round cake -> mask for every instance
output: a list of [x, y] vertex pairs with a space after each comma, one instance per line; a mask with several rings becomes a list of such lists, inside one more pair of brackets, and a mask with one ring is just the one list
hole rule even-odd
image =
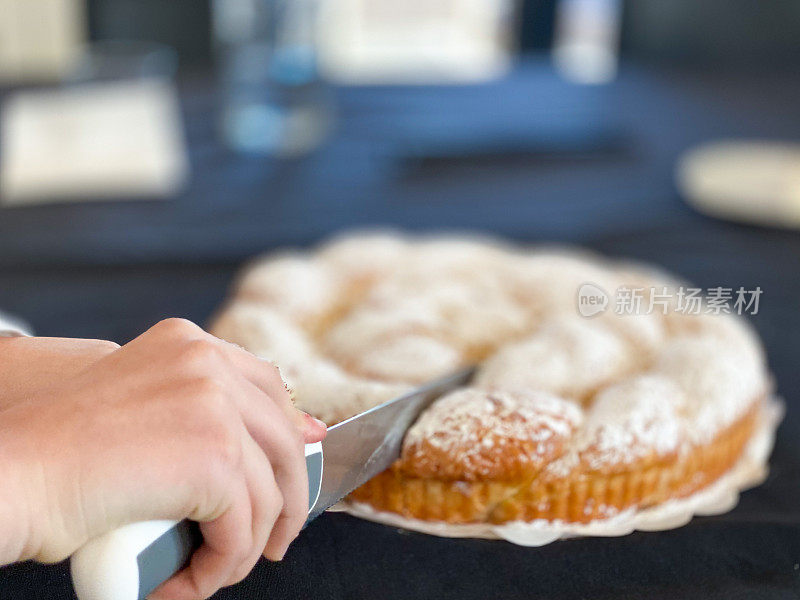
[[[764, 426], [764, 410], [772, 388], [760, 342], [742, 318], [702, 304], [689, 311], [682, 303], [681, 283], [666, 274], [638, 265], [611, 262], [581, 251], [511, 247], [494, 241], [443, 237], [413, 238], [385, 232], [342, 237], [309, 252], [275, 254], [254, 261], [241, 275], [227, 304], [214, 319], [211, 332], [279, 365], [298, 407], [332, 424], [403, 393], [417, 385], [467, 365], [479, 365], [472, 383], [437, 400], [407, 433], [400, 460], [349, 497], [379, 511], [417, 520], [456, 524], [550, 521], [588, 523], [690, 496], [717, 481], [735, 466], [757, 429]], [[587, 288], [596, 299], [582, 306]]]

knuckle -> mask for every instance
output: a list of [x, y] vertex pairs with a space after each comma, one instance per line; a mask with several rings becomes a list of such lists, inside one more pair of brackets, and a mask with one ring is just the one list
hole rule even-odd
[[304, 453], [305, 444], [303, 434], [300, 429], [287, 419], [286, 426], [282, 428], [283, 438], [282, 442], [283, 442], [288, 450], [294, 454], [302, 456]]
[[252, 549], [248, 549], [241, 558], [244, 562], [238, 567], [234, 571], [228, 583], [231, 585], [238, 583], [245, 579], [252, 570], [256, 563], [260, 554], [253, 556]]
[[219, 463], [223, 466], [229, 467], [238, 464], [241, 457], [241, 428], [234, 409], [228, 403], [223, 394], [212, 391], [219, 386], [212, 382], [196, 382], [194, 387], [202, 391], [189, 401], [180, 402], [178, 417], [186, 422], [189, 430], [201, 445], [200, 452], [214, 464]]
[[94, 342], [96, 351], [101, 354], [112, 352], [119, 349], [120, 345], [114, 342], [106, 340], [95, 340]]
[[181, 364], [186, 367], [203, 369], [204, 371], [221, 358], [221, 352], [212, 341], [203, 339], [196, 339], [190, 341], [182, 346], [179, 353], [179, 359]]
[[172, 317], [159, 322], [152, 328], [152, 330], [170, 337], [188, 337], [196, 334], [201, 329], [195, 324], [187, 319]]
[[281, 447], [293, 452], [298, 452], [302, 453], [304, 448], [304, 438], [302, 429], [298, 424], [291, 416], [286, 414], [280, 407], [273, 403], [269, 403], [264, 411], [269, 419], [271, 419], [274, 425], [274, 434]]
[[227, 400], [227, 395], [224, 386], [215, 378], [208, 376], [200, 376], [195, 378], [191, 378], [185, 387], [185, 393], [191, 400], [191, 408], [197, 413], [199, 418], [215, 420], [222, 418], [230, 411]]
[[169, 413], [174, 419], [190, 428], [198, 428], [210, 421], [214, 421], [223, 411], [222, 404], [224, 400], [223, 392], [220, 385], [211, 378], [203, 377], [186, 377], [177, 379], [165, 392], [164, 402], [169, 406]]
[[296, 427], [289, 423], [285, 426], [277, 428], [272, 435], [272, 444], [278, 454], [282, 460], [280, 465], [275, 465], [274, 468], [288, 468], [288, 464], [294, 464], [302, 460], [304, 452], [304, 440], [301, 433]]
[[285, 498], [279, 487], [276, 485], [270, 487], [266, 494], [265, 503], [268, 508], [270, 520], [275, 520], [281, 513], [285, 512]]
[[227, 472], [238, 467], [242, 463], [243, 451], [240, 431], [232, 422], [232, 420], [225, 418], [208, 424], [205, 443], [210, 462], [219, 465], [223, 472]]
[[224, 478], [238, 469], [243, 459], [242, 436], [242, 428], [238, 413], [223, 384], [211, 377], [204, 376], [189, 379], [184, 386], [180, 399], [176, 399], [176, 418], [180, 419], [197, 442], [196, 449], [204, 459], [204, 464], [218, 468], [218, 473]]
[[[271, 485], [269, 489], [261, 491], [261, 496], [259, 500], [260, 507], [260, 517], [267, 526], [265, 528], [263, 541], [261, 551], [265, 547], [276, 527], [279, 522], [284, 521], [292, 522], [294, 516], [290, 511], [284, 495], [277, 485]], [[298, 526], [298, 531], [302, 525]]]
[[196, 598], [200, 599], [204, 599], [208, 598], [217, 591], [217, 589], [199, 569], [189, 569], [190, 578], [189, 581], [189, 586], [191, 589], [191, 595]]

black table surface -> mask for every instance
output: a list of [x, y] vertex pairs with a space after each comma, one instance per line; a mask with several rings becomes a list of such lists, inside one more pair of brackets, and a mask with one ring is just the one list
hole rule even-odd
[[[800, 324], [800, 239], [799, 233], [725, 223], [698, 215], [684, 206], [673, 184], [674, 163], [680, 153], [698, 143], [723, 137], [800, 139], [800, 80], [797, 76], [654, 71], [628, 66], [612, 86], [575, 89], [557, 81], [544, 65], [535, 62], [520, 66], [507, 80], [484, 88], [357, 88], [337, 91], [339, 125], [326, 147], [306, 159], [278, 161], [233, 155], [216, 141], [213, 116], [219, 102], [207, 77], [190, 77], [181, 85], [193, 180], [181, 197], [163, 202], [134, 201], [0, 209], [0, 307], [27, 319], [41, 335], [96, 337], [125, 342], [162, 317], [184, 316], [203, 324], [222, 300], [238, 265], [249, 256], [280, 245], [305, 246], [343, 228], [385, 224], [409, 230], [475, 230], [527, 242], [558, 241], [581, 244], [613, 256], [630, 257], [660, 264], [702, 286], [763, 288], [760, 311], [751, 319], [765, 341], [778, 389], [789, 407], [778, 436], [768, 481], [743, 495], [738, 506], [726, 515], [698, 518], [678, 530], [621, 537], [570, 540], [535, 549], [494, 541], [442, 539], [369, 523], [341, 514], [325, 514], [302, 533], [281, 565], [261, 563], [243, 583], [219, 593], [219, 599], [349, 598], [792, 598], [800, 596], [800, 379], [795, 355]], [[0, 600], [72, 598], [67, 565], [45, 566], [28, 563], [0, 569]]]

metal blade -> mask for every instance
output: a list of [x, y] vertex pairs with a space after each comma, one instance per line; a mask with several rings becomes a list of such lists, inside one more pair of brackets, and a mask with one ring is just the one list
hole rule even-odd
[[323, 443], [324, 464], [322, 485], [318, 501], [309, 515], [309, 521], [317, 516], [355, 489], [390, 466], [400, 455], [402, 443], [406, 432], [424, 409], [440, 396], [469, 382], [475, 369], [470, 367], [424, 385], [407, 394], [375, 407], [329, 428]]

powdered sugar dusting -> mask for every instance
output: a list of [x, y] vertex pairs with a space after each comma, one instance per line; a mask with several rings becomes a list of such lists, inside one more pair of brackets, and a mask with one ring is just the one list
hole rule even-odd
[[595, 256], [563, 251], [523, 251], [492, 242], [433, 237], [421, 241], [390, 233], [338, 239], [315, 253], [281, 253], [252, 264], [242, 278], [233, 301], [218, 319], [214, 332], [279, 365], [295, 391], [298, 406], [329, 422], [336, 422], [397, 395], [410, 386], [488, 357], [476, 378], [476, 389], [462, 390], [437, 402], [407, 434], [405, 456], [417, 451], [416, 462], [438, 477], [446, 460], [471, 477], [490, 477], [508, 462], [543, 466], [548, 477], [563, 477], [578, 468], [592, 470], [622, 468], [638, 460], [658, 459], [712, 440], [719, 431], [732, 424], [769, 391], [769, 378], [759, 341], [742, 320], [731, 316], [647, 315], [619, 316], [610, 311], [587, 320], [575, 312], [575, 295], [580, 284], [591, 281], [612, 293], [617, 286], [671, 286], [673, 278], [641, 268], [611, 264]]
[[519, 439], [543, 440], [553, 436], [567, 437], [582, 420], [581, 411], [575, 404], [544, 393], [517, 393], [505, 391], [490, 392], [475, 388], [465, 388], [449, 394], [436, 402], [407, 433], [406, 444], [410, 446], [423, 439], [442, 449], [465, 448], [478, 444], [489, 445], [493, 440], [477, 440], [475, 436], [476, 424], [487, 428], [503, 437]]
[[451, 393], [434, 403], [408, 432], [405, 440], [404, 459], [418, 471], [430, 470], [460, 479], [471, 479], [476, 475], [486, 475], [498, 466], [498, 455], [504, 455], [514, 464], [504, 465], [503, 474], [513, 474], [529, 465], [535, 465], [557, 453], [583, 420], [580, 409], [573, 403], [542, 392], [485, 390], [476, 388], [465, 388]]
[[711, 439], [717, 432], [733, 423], [749, 409], [757, 399], [767, 393], [767, 378], [764, 366], [745, 347], [731, 345], [728, 341], [713, 337], [689, 338], [684, 337], [673, 340], [662, 351], [653, 370], [672, 379], [686, 393], [686, 401], [682, 409], [687, 427], [687, 433], [694, 443], [704, 443]]
[[585, 426], [576, 437], [575, 448], [584, 464], [591, 470], [600, 470], [612, 465], [624, 466], [652, 454], [660, 457], [676, 452], [683, 438], [683, 425], [677, 411], [685, 402], [682, 390], [672, 381], [662, 376], [644, 375], [632, 378], [605, 389], [596, 398], [586, 417]]
[[628, 372], [635, 363], [635, 354], [632, 346], [601, 324], [574, 316], [563, 315], [545, 321], [540, 329], [527, 338], [513, 345], [506, 346], [486, 362], [476, 377], [478, 384], [486, 387], [539, 389], [563, 396], [580, 399], [588, 393]]

